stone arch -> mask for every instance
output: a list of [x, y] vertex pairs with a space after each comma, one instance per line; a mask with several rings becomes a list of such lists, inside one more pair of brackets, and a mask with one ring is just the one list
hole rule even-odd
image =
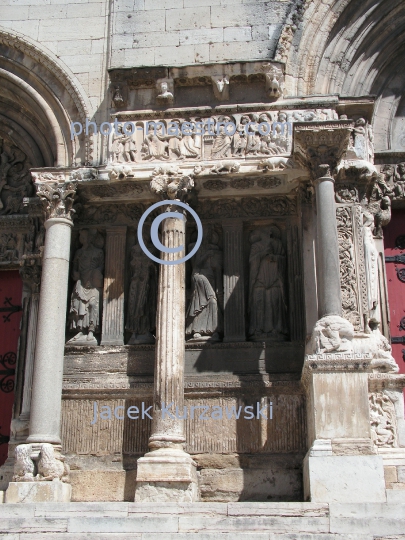
[[367, 0], [360, 2], [353, 0], [314, 0], [306, 9], [302, 26], [295, 34], [286, 67], [288, 91], [289, 95], [334, 94], [345, 96], [355, 96], [376, 95], [376, 104], [373, 123], [375, 131], [375, 145], [377, 150], [405, 150], [405, 74], [402, 68], [405, 61], [405, 43], [401, 39], [405, 34], [405, 3], [401, 0]]
[[91, 139], [82, 135], [72, 141], [70, 133], [70, 122], [85, 123], [86, 119], [92, 117], [93, 111], [89, 100], [76, 77], [55, 55], [40, 44], [17, 32], [0, 27], [0, 137], [8, 144], [20, 148], [26, 155], [31, 166], [44, 167], [82, 165], [91, 163]]

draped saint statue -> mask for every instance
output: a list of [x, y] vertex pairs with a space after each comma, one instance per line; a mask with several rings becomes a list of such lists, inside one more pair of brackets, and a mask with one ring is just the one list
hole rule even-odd
[[93, 333], [98, 332], [100, 316], [100, 307], [102, 295], [104, 262], [104, 251], [95, 245], [97, 234], [97, 230], [89, 230], [85, 229], [80, 231], [79, 239], [83, 246], [76, 251], [73, 261], [72, 277], [76, 282], [72, 293], [69, 317], [71, 330], [80, 330], [72, 339], [67, 342], [73, 344], [84, 343], [88, 345], [98, 343]]
[[[156, 325], [158, 274], [156, 264], [144, 253], [139, 244], [136, 244], [131, 251], [131, 281], [129, 290], [126, 329], [132, 332], [132, 334], [128, 344], [154, 343], [155, 340], [152, 333], [155, 329]], [[152, 251], [151, 247], [147, 246], [150, 251]]]
[[[219, 236], [211, 227], [203, 237], [202, 245], [192, 260], [193, 267], [192, 274], [192, 292], [190, 301], [186, 315], [186, 335], [191, 335], [192, 341], [218, 341], [223, 330], [222, 304], [223, 300], [222, 267], [222, 252], [219, 246]], [[193, 243], [189, 245], [190, 252], [195, 244]]]
[[285, 251], [282, 244], [280, 230], [275, 225], [252, 231], [249, 240], [251, 244], [249, 263], [250, 268], [249, 285], [249, 335], [251, 340], [286, 340], [288, 333], [286, 295], [285, 289], [286, 261]]

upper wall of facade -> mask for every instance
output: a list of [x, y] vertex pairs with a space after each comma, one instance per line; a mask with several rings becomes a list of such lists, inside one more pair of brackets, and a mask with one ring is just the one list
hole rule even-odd
[[199, 63], [269, 59], [273, 57], [283, 24], [291, 7], [295, 2], [291, 0], [277, 1], [243, 0], [115, 0], [112, 5], [112, 50], [110, 68], [141, 66], [181, 66]]

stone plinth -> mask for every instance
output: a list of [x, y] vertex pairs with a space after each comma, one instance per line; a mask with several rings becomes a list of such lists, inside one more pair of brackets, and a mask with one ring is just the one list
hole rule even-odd
[[10, 482], [9, 486], [6, 492], [5, 501], [7, 503], [19, 503], [56, 502], [63, 503], [70, 502], [71, 496], [71, 485], [57, 480], [49, 482]]
[[313, 502], [382, 502], [386, 500], [385, 489], [383, 459], [376, 454], [371, 438], [368, 398], [368, 373], [372, 357], [368, 355], [335, 353], [329, 354], [307, 355], [305, 362], [302, 379], [307, 392], [308, 441], [310, 448], [304, 460], [304, 498]]

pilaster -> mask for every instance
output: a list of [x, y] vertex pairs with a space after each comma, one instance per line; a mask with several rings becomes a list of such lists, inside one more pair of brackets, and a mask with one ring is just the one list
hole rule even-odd
[[124, 345], [124, 290], [125, 260], [126, 226], [108, 227], [106, 231], [105, 269], [103, 299], [102, 334], [101, 345]]

